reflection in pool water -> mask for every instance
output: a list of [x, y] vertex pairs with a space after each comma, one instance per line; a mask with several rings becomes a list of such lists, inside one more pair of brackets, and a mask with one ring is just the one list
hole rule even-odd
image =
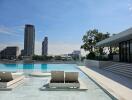
[[76, 65], [74, 64], [0, 64], [0, 71], [24, 71], [28, 70], [35, 71], [43, 71], [44, 72], [54, 70], [59, 70], [70, 71], [74, 71], [72, 70], [77, 71]]
[[46, 72], [47, 70], [47, 64], [41, 64], [41, 68], [43, 72], [43, 68]]
[[25, 72], [23, 73], [28, 74], [34, 72], [49, 72], [53, 70], [57, 70], [58, 72], [58, 70], [63, 71], [75, 71], [80, 72], [81, 75], [83, 73], [75, 67], [78, 65], [72, 64], [0, 64], [0, 71], [4, 71], [19, 72]]

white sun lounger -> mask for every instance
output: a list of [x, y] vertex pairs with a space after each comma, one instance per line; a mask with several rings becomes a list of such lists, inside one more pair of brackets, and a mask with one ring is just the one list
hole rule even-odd
[[80, 86], [80, 85], [78, 78], [78, 74], [80, 73], [76, 72], [65, 72], [65, 83], [68, 87], [79, 88]]
[[64, 75], [64, 71], [52, 71], [51, 74], [51, 80], [49, 84], [49, 87], [52, 88], [79, 88], [80, 86], [80, 84], [78, 80], [78, 72], [66, 72], [65, 74], [65, 78]]
[[0, 72], [0, 91], [2, 88], [2, 90], [7, 88], [16, 83], [24, 79], [24, 76], [22, 75], [17, 75], [13, 74], [12, 76], [11, 72]]
[[64, 83], [64, 71], [51, 71], [51, 78], [50, 83]]

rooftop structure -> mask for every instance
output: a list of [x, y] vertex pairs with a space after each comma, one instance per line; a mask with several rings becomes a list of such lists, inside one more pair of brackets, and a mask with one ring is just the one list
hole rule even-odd
[[96, 44], [96, 46], [104, 46], [102, 47], [109, 46], [119, 46], [119, 43], [123, 41], [126, 41], [132, 39], [132, 28], [130, 28], [126, 30], [121, 32], [118, 34], [111, 36], [111, 37], [101, 41]]

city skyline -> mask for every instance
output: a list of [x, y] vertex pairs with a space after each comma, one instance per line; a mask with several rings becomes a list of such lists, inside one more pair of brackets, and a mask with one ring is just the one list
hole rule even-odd
[[[132, 26], [132, 22], [130, 21], [132, 17], [132, 0], [125, 0], [117, 1], [113, 0], [109, 1], [101, 0], [103, 1], [91, 0], [77, 0], [63, 1], [63, 2], [58, 0], [50, 1], [40, 0], [40, 2], [28, 0], [27, 0], [25, 4], [25, 1], [19, 1], [15, 0], [11, 1], [7, 0], [1, 0], [0, 3], [0, 10], [1, 14], [0, 19], [0, 48], [1, 50], [7, 46], [19, 46], [21, 50], [22, 48], [23, 50], [24, 40], [24, 25], [27, 24], [31, 24], [35, 25], [36, 31], [36, 35], [35, 54], [41, 54], [41, 47], [42, 41], [44, 36], [48, 36], [50, 38], [49, 45], [49, 54], [62, 54], [72, 52], [73, 50], [77, 50], [80, 49], [80, 45], [82, 44], [82, 37], [85, 33], [87, 30], [95, 28], [99, 29], [99, 31], [104, 32], [117, 33]], [[110, 6], [113, 5], [113, 7]]]

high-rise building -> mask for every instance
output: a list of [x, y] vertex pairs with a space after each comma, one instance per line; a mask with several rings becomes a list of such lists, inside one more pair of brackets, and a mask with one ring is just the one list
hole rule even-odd
[[24, 56], [33, 56], [34, 54], [35, 38], [35, 29], [34, 25], [31, 25], [27, 24], [26, 26], [25, 24], [25, 28], [24, 39]]
[[11, 46], [13, 47], [7, 47], [0, 52], [0, 58], [3, 59], [17, 59], [19, 55], [19, 47], [15, 46]]
[[42, 43], [42, 55], [48, 55], [48, 37], [45, 37]]

